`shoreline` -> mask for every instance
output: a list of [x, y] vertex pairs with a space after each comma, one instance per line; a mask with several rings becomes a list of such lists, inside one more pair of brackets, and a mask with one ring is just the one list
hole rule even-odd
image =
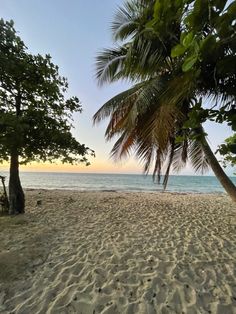
[[[40, 189], [40, 188], [52, 190], [53, 189], [84, 191], [98, 191], [109, 190], [121, 192], [126, 192], [124, 191], [141, 193], [143, 192], [154, 193], [163, 191], [163, 185], [153, 181], [151, 175], [148, 177], [141, 174], [109, 174], [75, 173], [63, 173], [49, 172], [45, 173], [37, 172], [21, 172], [21, 177], [22, 188], [29, 188]], [[216, 177], [212, 176], [196, 176], [174, 175], [170, 177], [167, 188], [167, 192], [182, 193], [206, 194], [225, 193], [223, 188], [218, 181]], [[233, 182], [236, 184], [236, 177], [232, 177]], [[8, 182], [8, 177], [6, 180], [6, 185]]]
[[79, 313], [89, 314], [176, 313], [234, 313], [236, 305], [236, 249], [236, 207], [226, 195], [118, 192], [82, 192], [67, 190], [26, 190], [26, 214], [14, 217], [0, 216], [0, 313], [5, 314], [12, 312], [19, 314], [42, 313], [60, 314]]
[[157, 195], [162, 194], [183, 195], [208, 195], [210, 196], [215, 195], [224, 196], [228, 196], [226, 192], [220, 192], [216, 191], [210, 192], [201, 192], [195, 191], [197, 192], [189, 191], [182, 191], [180, 192], [176, 191], [172, 191], [152, 190], [124, 190], [114, 189], [116, 190], [108, 189], [80, 189], [58, 188], [28, 188], [30, 187], [24, 188], [23, 186], [23, 190], [27, 192], [28, 191], [53, 191], [64, 192], [62, 191], [68, 192], [89, 193], [99, 193], [99, 192], [103, 193], [107, 192], [108, 193], [134, 193], [155, 194]]

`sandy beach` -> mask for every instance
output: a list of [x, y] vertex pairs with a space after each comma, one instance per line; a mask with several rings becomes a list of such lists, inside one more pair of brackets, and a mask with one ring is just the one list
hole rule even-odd
[[0, 217], [0, 313], [45, 314], [79, 313], [88, 314], [102, 313], [106, 314], [127, 313], [161, 313], [165, 314], [172, 313], [188, 314], [201, 313], [217, 313], [221, 314], [236, 313], [236, 207], [226, 195], [205, 195], [157, 193], [101, 192], [85, 192], [49, 190], [26, 190], [26, 215], [14, 217]]

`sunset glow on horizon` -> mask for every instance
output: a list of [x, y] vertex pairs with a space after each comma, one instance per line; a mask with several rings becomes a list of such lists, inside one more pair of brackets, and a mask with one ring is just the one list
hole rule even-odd
[[[31, 172], [59, 172], [82, 173], [119, 173], [123, 174], [126, 173], [141, 174], [143, 173], [142, 166], [136, 161], [130, 160], [116, 163], [109, 159], [105, 160], [97, 159], [92, 160], [92, 158], [90, 158], [91, 163], [88, 167], [84, 164], [71, 165], [69, 164], [63, 164], [58, 162], [56, 163], [39, 163], [33, 162], [27, 165], [20, 165], [20, 171]], [[4, 172], [9, 170], [9, 164], [4, 162], [4, 163], [0, 165], [0, 172], [4, 170]]]

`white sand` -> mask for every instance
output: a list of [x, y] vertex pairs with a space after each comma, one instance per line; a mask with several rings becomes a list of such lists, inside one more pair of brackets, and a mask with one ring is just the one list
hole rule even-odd
[[[217, 313], [221, 314], [236, 313], [236, 206], [225, 195], [182, 195], [154, 193], [77, 192], [69, 191], [27, 191], [27, 212], [24, 216], [12, 217], [0, 217], [0, 313], [20, 313], [24, 314], [47, 313], [92, 313], [164, 313]], [[42, 206], [36, 206], [37, 200], [42, 200]]]

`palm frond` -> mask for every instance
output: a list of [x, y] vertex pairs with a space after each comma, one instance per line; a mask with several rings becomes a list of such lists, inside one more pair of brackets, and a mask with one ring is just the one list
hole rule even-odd
[[168, 64], [166, 61], [166, 55], [163, 48], [161, 43], [157, 39], [154, 43], [147, 38], [146, 38], [145, 34], [141, 33], [134, 38], [129, 44], [126, 55], [125, 64], [125, 75], [132, 81], [136, 81], [149, 79], [154, 76], [164, 72], [168, 70]]
[[161, 151], [158, 149], [157, 148], [155, 159], [155, 163], [153, 171], [153, 181], [155, 181], [157, 179], [158, 184], [160, 184], [161, 176], [161, 171], [163, 162], [162, 157]]
[[128, 156], [135, 145], [136, 135], [135, 129], [130, 132], [128, 132], [125, 129], [119, 138], [114, 145], [112, 149], [110, 154], [113, 159], [115, 160], [119, 160]]
[[106, 82], [113, 82], [121, 77], [118, 75], [124, 68], [124, 62], [126, 55], [127, 51], [127, 47], [123, 46], [122, 46], [111, 49], [105, 49], [101, 52], [98, 55], [96, 59], [96, 77], [98, 81], [99, 85], [101, 85], [105, 83]]
[[169, 153], [167, 159], [167, 168], [164, 176], [163, 183], [163, 189], [166, 190], [167, 185], [169, 177], [169, 175], [175, 152], [175, 138], [172, 138], [170, 141], [169, 149]]
[[183, 169], [186, 165], [188, 158], [188, 148], [189, 144], [188, 139], [184, 139], [181, 143], [176, 143], [175, 146], [175, 152], [173, 158], [172, 164], [172, 168], [174, 172], [178, 172]]
[[123, 40], [122, 41], [135, 34], [137, 30], [138, 24], [135, 20], [134, 15], [135, 13], [132, 6], [131, 8], [129, 4], [126, 4], [125, 7], [119, 7], [115, 15], [114, 20], [111, 27], [113, 35], [113, 37], [115, 41], [119, 40]]
[[199, 173], [204, 174], [209, 168], [209, 164], [207, 160], [206, 156], [204, 152], [200, 141], [198, 140], [193, 140], [189, 146], [189, 159], [196, 173]]
[[155, 143], [151, 142], [147, 139], [140, 141], [140, 139], [136, 141], [135, 152], [136, 157], [140, 160], [143, 165], [143, 172], [147, 174], [148, 174], [153, 162], [157, 148], [154, 144]]
[[132, 36], [133, 37], [138, 33], [143, 23], [143, 28], [146, 23], [146, 19], [147, 11], [150, 11], [151, 7], [150, 4], [155, 0], [138, 0], [140, 1], [134, 0], [130, 0], [125, 2], [123, 6], [118, 8], [116, 13], [111, 27], [113, 35], [115, 41], [119, 40], [123, 41]]
[[131, 98], [138, 94], [143, 85], [143, 83], [139, 83], [141, 84], [137, 84], [131, 88], [115, 96], [108, 101], [94, 114], [93, 119], [94, 124], [101, 122], [104, 119], [108, 117], [114, 113], [118, 107], [121, 112], [121, 108], [126, 108], [131, 105], [130, 104]]

